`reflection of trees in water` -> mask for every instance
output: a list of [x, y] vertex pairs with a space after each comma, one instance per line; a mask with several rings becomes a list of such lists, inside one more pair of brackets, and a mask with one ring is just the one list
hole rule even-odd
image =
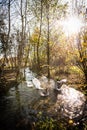
[[[26, 130], [33, 130], [33, 121], [32, 120], [33, 114], [35, 114], [35, 110], [31, 109], [28, 108], [28, 104], [27, 106], [25, 102], [23, 106], [22, 103], [19, 89], [17, 86], [15, 89], [15, 96], [17, 101], [17, 105], [16, 118], [16, 129], [19, 130], [23, 130], [21, 129]], [[37, 115], [33, 115], [35, 116]]]
[[21, 107], [20, 94], [18, 86], [16, 87], [15, 88], [15, 96], [17, 103], [17, 109], [16, 114], [16, 118], [20, 118], [21, 120]]
[[54, 105], [56, 102], [57, 97], [56, 99], [57, 95], [57, 93], [56, 95], [54, 91], [50, 91], [50, 95], [47, 97], [43, 97], [39, 96], [37, 99], [33, 100], [30, 106], [31, 106], [31, 108], [36, 110], [41, 111], [49, 112], [54, 111]]
[[[74, 108], [74, 106], [72, 108], [70, 108], [70, 110], [69, 110], [69, 107], [71, 107], [72, 103], [75, 105], [73, 99], [76, 99], [74, 97], [72, 97], [71, 96], [69, 97], [70, 98], [70, 100], [69, 100], [70, 102], [69, 102], [71, 104], [70, 106], [68, 105], [68, 97], [69, 95], [66, 96], [65, 100], [67, 100], [67, 102], [64, 102], [64, 104], [63, 104], [63, 101], [61, 101], [62, 99], [60, 99], [64, 97], [64, 94], [65, 94], [65, 89], [64, 89], [64, 93], [62, 91], [63, 95], [61, 95], [62, 94], [57, 92], [56, 90], [51, 90], [50, 95], [48, 97], [42, 97], [39, 95], [39, 91], [35, 89], [32, 88], [29, 88], [29, 89], [27, 88], [26, 89], [24, 88], [24, 84], [22, 84], [23, 86], [20, 86], [19, 88], [17, 87], [15, 88], [15, 98], [17, 102], [17, 112], [16, 112], [16, 124], [19, 129], [21, 127], [22, 124], [22, 127], [27, 127], [28, 129], [29, 125], [33, 126], [31, 125], [33, 121], [37, 120], [37, 115], [39, 111], [44, 112], [50, 116], [50, 115], [54, 117], [55, 116], [55, 118], [56, 118], [61, 121], [64, 118], [64, 121], [66, 121], [69, 120], [69, 117], [68, 116], [70, 116], [71, 113], [70, 112], [72, 112], [72, 114], [75, 114], [76, 115], [76, 114], [80, 113], [80, 109], [78, 107], [79, 107], [77, 104], [76, 108]], [[76, 123], [79, 119], [82, 118], [83, 115], [81, 114], [80, 118], [79, 118], [78, 119], [76, 118], [76, 119], [74, 119]], [[58, 105], [56, 106], [57, 107], [57, 110], [60, 110], [60, 111], [55, 111], [55, 104]], [[79, 100], [80, 100], [80, 99], [77, 98], [77, 101], [79, 101], [79, 102], [76, 103], [76, 104], [80, 102]], [[71, 111], [73, 108], [75, 109], [75, 111]], [[68, 90], [69, 89], [71, 90], [70, 88], [66, 88]], [[20, 91], [20, 87], [21, 87], [21, 89], [22, 91]], [[71, 102], [71, 98], [73, 102]], [[71, 91], [69, 91], [70, 93]], [[75, 92], [77, 92], [76, 90]], [[81, 98], [81, 100], [83, 99]], [[77, 108], [79, 109], [77, 110]], [[83, 109], [81, 108], [81, 110]], [[77, 113], [75, 114], [75, 112]], [[73, 96], [72, 94], [71, 95]], [[23, 98], [22, 95], [23, 95]], [[66, 116], [65, 116], [66, 113]], [[58, 96], [58, 95], [60, 95]], [[80, 96], [78, 95], [78, 96]], [[22, 102], [22, 101], [24, 101]], [[27, 101], [25, 102], [25, 101]], [[62, 107], [64, 107], [62, 108]], [[65, 86], [66, 87], [66, 86]], [[22, 89], [23, 89], [23, 90]], [[26, 91], [27, 90], [27, 91]], [[73, 90], [74, 91], [74, 90]], [[61, 96], [61, 97], [60, 97]], [[75, 97], [76, 97], [76, 96]], [[59, 97], [60, 97], [60, 98]], [[24, 99], [24, 100], [23, 100]], [[78, 107], [77, 106], [78, 106]], [[60, 108], [59, 108], [60, 107]], [[69, 115], [68, 114], [69, 114]]]
[[28, 110], [27, 106], [25, 104], [23, 105], [21, 98], [23, 97], [20, 96], [20, 92], [18, 86], [15, 88], [15, 95], [17, 102], [17, 111], [20, 113], [17, 115], [20, 115], [24, 117], [25, 117]]
[[17, 106], [16, 117], [17, 120], [21, 120], [25, 117], [25, 113], [23, 112], [24, 108], [22, 105], [20, 94], [20, 92], [18, 87], [19, 86], [15, 87], [15, 97], [17, 102]]
[[20, 97], [20, 92], [18, 87], [19, 86], [15, 87], [15, 97], [17, 102], [17, 106], [16, 117], [16, 128], [19, 129], [23, 129], [24, 126], [25, 128], [25, 123], [26, 119], [25, 121], [26, 117], [26, 114], [24, 112], [24, 107], [22, 105]]
[[17, 105], [20, 110], [21, 105], [20, 96], [20, 94], [18, 86], [16, 86], [15, 89], [15, 96], [17, 101]]

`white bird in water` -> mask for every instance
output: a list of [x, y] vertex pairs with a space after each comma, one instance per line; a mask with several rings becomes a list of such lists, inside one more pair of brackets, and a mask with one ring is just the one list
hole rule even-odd
[[43, 89], [41, 86], [41, 85], [40, 81], [36, 78], [33, 78], [32, 81], [34, 85], [36, 88], [37, 89]]

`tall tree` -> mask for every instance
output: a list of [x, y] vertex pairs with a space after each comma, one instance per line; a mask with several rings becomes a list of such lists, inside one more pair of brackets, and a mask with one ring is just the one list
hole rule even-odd
[[47, 19], [47, 68], [48, 74], [48, 78], [50, 78], [50, 49], [49, 45], [50, 39], [49, 34], [50, 36], [49, 23], [49, 5], [48, 0], [47, 1], [46, 7]]
[[[23, 54], [24, 46], [24, 21], [23, 8], [23, 0], [21, 0], [20, 5], [20, 9], [21, 23], [21, 28], [20, 32], [19, 36], [20, 34], [19, 38], [20, 40], [19, 39], [18, 52], [18, 66], [21, 67], [22, 65]], [[19, 67], [19, 69], [20, 69], [20, 68]]]
[[43, 9], [42, 0], [41, 1], [41, 3], [40, 8], [41, 6], [40, 13], [40, 28], [39, 26], [40, 29], [38, 38], [37, 47], [37, 61], [38, 71], [40, 71], [40, 63], [39, 52], [39, 48], [41, 36], [42, 26], [42, 15]]

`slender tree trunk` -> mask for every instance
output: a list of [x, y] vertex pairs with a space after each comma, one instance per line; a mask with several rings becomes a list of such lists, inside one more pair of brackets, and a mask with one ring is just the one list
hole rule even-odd
[[6, 52], [7, 51], [9, 39], [10, 31], [11, 26], [10, 25], [11, 20], [10, 19], [10, 0], [8, 2], [8, 29], [7, 42], [5, 47], [4, 56], [4, 64], [5, 62], [8, 63], [8, 60]]
[[48, 74], [48, 78], [50, 78], [50, 50], [49, 43], [50, 39], [49, 34], [50, 33], [49, 30], [49, 4], [48, 2], [46, 6], [47, 14], [47, 68]]
[[34, 43], [34, 64], [36, 64], [36, 47]]
[[25, 59], [25, 68], [27, 65], [29, 56], [30, 46], [28, 44], [28, 48], [27, 53]]
[[27, 0], [26, 0], [25, 7], [25, 22], [24, 33], [24, 37], [25, 39], [26, 28], [27, 16], [26, 18], [27, 12]]
[[8, 7], [9, 19], [9, 26], [8, 35], [9, 37], [11, 26], [10, 14], [10, 0], [9, 1]]
[[37, 49], [37, 68], [39, 72], [40, 70], [40, 64], [39, 51], [40, 41], [41, 37], [42, 25], [42, 13], [43, 9], [42, 4], [42, 0], [41, 1], [41, 13], [40, 26], [40, 30], [38, 38]]
[[85, 82], [87, 85], [87, 69], [85, 72]]
[[[27, 16], [26, 18], [27, 12], [27, 6], [28, 2], [27, 4], [28, 1], [26, 0], [25, 7], [25, 19], [24, 32], [24, 42], [26, 43], [27, 42], [28, 44], [28, 41], [25, 36], [26, 36], [26, 27], [27, 23], [26, 25], [27, 21]], [[26, 53], [25, 62], [24, 67], [28, 66], [27, 65], [29, 55], [30, 45], [28, 45], [28, 49]], [[29, 39], [30, 37], [30, 32], [29, 34]]]
[[19, 53], [18, 51], [19, 55], [18, 58], [19, 56], [18, 61], [18, 65], [21, 69], [22, 65], [23, 54], [24, 42], [24, 24], [23, 13], [22, 9], [23, 11], [23, 5], [22, 7], [23, 3], [23, 0], [21, 0], [21, 43], [19, 40], [19, 50], [18, 48]]
[[21, 57], [21, 66], [22, 64], [23, 54], [24, 50], [23, 52], [24, 46], [24, 22], [23, 9], [23, 0], [21, 0], [21, 19], [22, 27], [21, 40], [21, 45], [22, 43], [21, 48], [22, 53], [21, 51], [22, 54]]
[[[27, 40], [28, 46], [28, 48], [26, 54], [25, 61], [25, 65], [24, 65], [26, 68], [27, 64], [29, 57], [30, 47], [30, 45]], [[29, 31], [28, 37], [30, 38], [30, 33]]]
[[[24, 42], [24, 23], [23, 10], [23, 0], [21, 0], [20, 10], [21, 14], [21, 36], [19, 35], [19, 31], [18, 33], [19, 37], [18, 35], [18, 43], [19, 41], [18, 50], [18, 61], [17, 74], [17, 78], [18, 78], [20, 70], [23, 64], [23, 60], [22, 62], [23, 58], [23, 54]], [[21, 41], [19, 39], [20, 37]]]

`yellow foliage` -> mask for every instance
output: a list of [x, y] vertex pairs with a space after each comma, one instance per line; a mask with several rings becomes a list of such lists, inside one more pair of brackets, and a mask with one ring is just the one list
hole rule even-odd
[[87, 43], [82, 42], [84, 43], [82, 44], [84, 48], [85, 46], [87, 49]]
[[83, 59], [87, 59], [87, 53], [83, 58]]
[[74, 123], [72, 119], [70, 119], [69, 122], [69, 124], [73, 124]]
[[80, 69], [76, 66], [71, 66], [70, 69], [71, 72], [75, 73], [79, 74], [77, 73], [82, 73]]
[[80, 58], [80, 62], [83, 62], [83, 58]]
[[37, 42], [38, 40], [38, 34], [33, 34], [32, 36], [32, 40], [33, 42]]

